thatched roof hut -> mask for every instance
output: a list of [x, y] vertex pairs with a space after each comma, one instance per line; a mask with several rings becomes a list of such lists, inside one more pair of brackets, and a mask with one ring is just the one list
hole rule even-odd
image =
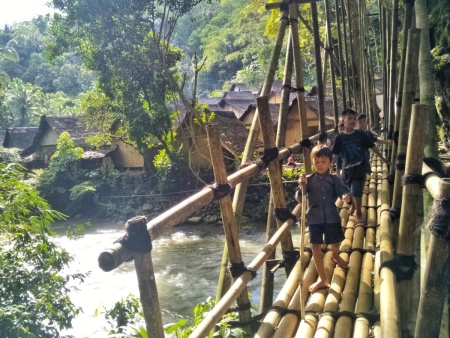
[[11, 128], [7, 128], [4, 134], [3, 143], [2, 142], [3, 147], [8, 148], [17, 148], [22, 150], [31, 145], [33, 138], [37, 131], [39, 127], [13, 127]]

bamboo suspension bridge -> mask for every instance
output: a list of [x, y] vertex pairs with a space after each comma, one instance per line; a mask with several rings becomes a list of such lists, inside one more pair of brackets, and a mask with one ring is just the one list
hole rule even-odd
[[[264, 86], [257, 100], [257, 110], [250, 130], [241, 168], [232, 174], [226, 172], [218, 133], [214, 123], [206, 126], [215, 182], [150, 221], [141, 216], [127, 221], [127, 234], [99, 255], [99, 266], [106, 271], [111, 271], [130, 259], [134, 260], [148, 337], [165, 337], [151, 256], [151, 241], [214, 200], [219, 199], [226, 238], [216, 298], [217, 303], [189, 337], [207, 337], [225, 313], [231, 309], [238, 312], [240, 324], [248, 337], [448, 337], [447, 322], [448, 226], [450, 215], [450, 180], [441, 177], [437, 159], [425, 159], [424, 151], [431, 106], [422, 96], [427, 88], [417, 91], [417, 83], [427, 83], [431, 69], [427, 63], [426, 34], [427, 27], [423, 1], [405, 2], [401, 65], [397, 73], [398, 30], [398, 0], [388, 4], [380, 2], [379, 15], [382, 26], [383, 56], [391, 62], [383, 65], [384, 97], [383, 107], [384, 117], [381, 126], [375, 102], [370, 47], [366, 33], [369, 25], [364, 1], [355, 4], [360, 15], [352, 18], [350, 0], [334, 0], [334, 24], [338, 32], [338, 54], [332, 47], [330, 2], [323, 0], [327, 20], [325, 44], [320, 42], [316, 1], [298, 0], [267, 4], [267, 10], [280, 10], [279, 28]], [[383, 135], [394, 139], [391, 167], [372, 155], [372, 173], [367, 177], [363, 203], [364, 225], [357, 224], [354, 216], [349, 215], [347, 204], [337, 201], [345, 236], [340, 248], [340, 256], [349, 263], [349, 270], [344, 270], [332, 261], [330, 249], [323, 245], [325, 269], [332, 286], [310, 294], [308, 287], [318, 279], [304, 222], [300, 222], [302, 231], [301, 242], [294, 245], [290, 232], [306, 205], [300, 202], [291, 212], [286, 207], [286, 198], [281, 177], [281, 162], [292, 154], [303, 154], [305, 172], [311, 173], [310, 144], [334, 138], [335, 130], [325, 131], [324, 104], [327, 64], [330, 69], [336, 127], [339, 119], [338, 102], [366, 113], [373, 128], [384, 127]], [[268, 208], [267, 242], [258, 255], [247, 265], [243, 264], [239, 239], [239, 228], [249, 179], [264, 170], [268, 170], [272, 194]], [[320, 133], [316, 135], [308, 135], [298, 24], [300, 4], [310, 3], [313, 23], [319, 106]], [[268, 99], [285, 39], [286, 59], [278, 127], [276, 134], [272, 128]], [[300, 118], [301, 142], [285, 146], [288, 99], [293, 90], [297, 96]], [[262, 273], [260, 314], [256, 317], [252, 313], [247, 287], [256, 273]], [[422, 229], [418, 214], [424, 192], [431, 196], [432, 203], [425, 205], [427, 230]], [[274, 300], [275, 271], [283, 267], [288, 279]], [[264, 142], [264, 156], [256, 161], [252, 157], [260, 131]], [[421, 267], [421, 251], [427, 253], [426, 265]], [[339, 100], [337, 83], [339, 77], [341, 82]], [[275, 259], [277, 250], [283, 257]], [[412, 24], [413, 12], [417, 23]], [[321, 45], [326, 52], [322, 58]]]

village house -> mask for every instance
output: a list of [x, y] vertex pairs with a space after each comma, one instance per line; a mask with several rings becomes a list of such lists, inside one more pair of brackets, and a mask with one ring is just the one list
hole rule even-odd
[[[196, 123], [191, 123], [188, 118], [187, 114], [183, 114], [178, 120], [177, 125], [177, 139], [181, 146], [181, 150], [184, 158], [188, 160], [192, 169], [200, 171], [205, 171], [211, 169], [211, 164], [209, 147], [205, 127]], [[248, 130], [236, 117], [233, 111], [213, 111], [214, 117], [209, 123], [216, 124], [220, 137], [226, 166], [228, 171], [235, 168], [236, 164], [239, 164], [239, 157], [244, 150], [248, 135]]]
[[12, 127], [6, 129], [4, 135], [2, 144], [4, 148], [18, 148], [19, 150], [23, 150], [30, 145], [31, 145], [33, 138], [36, 133], [38, 129], [37, 127]]
[[30, 168], [42, 168], [47, 167], [51, 157], [55, 151], [58, 139], [63, 132], [68, 132], [73, 140], [75, 147], [80, 147], [85, 151], [80, 165], [84, 168], [103, 168], [104, 170], [119, 169], [127, 169], [142, 170], [144, 166], [144, 158], [135, 148], [120, 138], [111, 138], [111, 144], [100, 149], [95, 149], [86, 142], [87, 137], [96, 133], [95, 129], [90, 131], [80, 117], [53, 117], [45, 115], [41, 117], [39, 126], [31, 144], [25, 149], [21, 153], [25, 165]]

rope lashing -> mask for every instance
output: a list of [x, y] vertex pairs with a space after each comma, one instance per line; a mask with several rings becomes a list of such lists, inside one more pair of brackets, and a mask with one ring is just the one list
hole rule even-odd
[[433, 204], [427, 218], [431, 218], [428, 227], [430, 231], [434, 236], [442, 238], [449, 242], [450, 238], [450, 198], [445, 198], [443, 199], [436, 199]]
[[285, 222], [290, 219], [293, 219], [294, 223], [297, 219], [297, 217], [290, 212], [287, 208], [275, 208], [274, 210], [274, 214], [277, 220], [278, 220], [284, 223]]
[[396, 276], [396, 281], [399, 282], [405, 280], [411, 280], [417, 268], [417, 264], [415, 261], [415, 255], [410, 255], [394, 254], [394, 258], [391, 260], [382, 263], [379, 270], [381, 273], [381, 269], [385, 267], [389, 268]]
[[389, 211], [389, 215], [392, 221], [393, 220], [398, 219], [400, 216], [400, 210], [401, 209], [392, 207]]
[[432, 169], [436, 175], [440, 177], [444, 177], [448, 176], [445, 171], [444, 169], [445, 167], [440, 160], [431, 157], [427, 157], [423, 159], [424, 163]]
[[228, 184], [221, 184], [215, 183], [213, 184], [204, 186], [206, 187], [204, 188], [209, 188], [213, 190], [214, 196], [215, 199], [219, 199], [224, 197], [230, 194], [232, 190], [231, 186], [227, 183]]
[[299, 144], [303, 147], [307, 148], [312, 149], [313, 145], [312, 141], [308, 138], [306, 138], [299, 142]]
[[328, 138], [328, 134], [326, 132], [322, 132], [321, 134], [320, 132], [319, 141], [320, 143], [324, 143], [326, 142]]
[[127, 221], [125, 225], [127, 232], [124, 236], [115, 241], [121, 243], [127, 250], [143, 253], [148, 252], [152, 250], [152, 245], [151, 238], [150, 234], [147, 229], [147, 218], [144, 216], [137, 216]]
[[261, 159], [265, 164], [267, 166], [269, 162], [273, 161], [274, 160], [278, 158], [279, 152], [278, 148], [275, 147], [275, 148], [264, 149], [264, 154], [261, 158]]
[[243, 262], [239, 262], [241, 263], [230, 263], [228, 266], [228, 268], [232, 276], [232, 277], [236, 278], [240, 276], [245, 272], [250, 272], [252, 276], [252, 280], [253, 279], [255, 278], [257, 274], [255, 270], [249, 269], [247, 268]]
[[420, 188], [424, 188], [425, 186], [425, 182], [424, 175], [416, 174], [412, 175], [404, 175], [402, 178], [402, 185], [417, 184]]
[[282, 0], [280, 3], [280, 11], [288, 11], [289, 9], [289, 4], [290, 4], [292, 0]]
[[[283, 90], [284, 89], [288, 89], [290, 93], [294, 93], [295, 92], [299, 93], [301, 92], [305, 92], [305, 88], [301, 87], [298, 88], [294, 87], [290, 86], [292, 85], [287, 84], [283, 84], [281, 89]], [[295, 19], [294, 21], [296, 21]]]
[[396, 169], [399, 170], [404, 171], [405, 169], [406, 158], [406, 154], [405, 153], [401, 153], [396, 155]]
[[293, 265], [296, 263], [300, 256], [299, 250], [292, 250], [290, 251], [283, 251], [282, 253], [283, 259], [284, 261], [289, 263], [289, 264]]
[[395, 131], [393, 135], [393, 142], [396, 144], [398, 144], [399, 136], [399, 131]]

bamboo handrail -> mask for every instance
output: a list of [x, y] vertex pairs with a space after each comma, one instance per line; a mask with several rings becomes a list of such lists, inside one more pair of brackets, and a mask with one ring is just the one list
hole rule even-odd
[[[214, 200], [214, 194], [211, 188], [205, 188], [161, 214], [147, 223], [147, 228], [152, 238], [155, 239], [162, 235], [168, 229], [178, 224], [190, 215]], [[119, 243], [115, 243], [100, 253], [98, 259], [99, 267], [105, 271], [111, 271], [132, 258], [132, 253]], [[247, 180], [251, 177], [258, 175], [260, 171], [260, 167], [256, 163], [252, 163], [227, 177], [229, 185], [233, 188], [240, 183]], [[276, 161], [280, 161], [290, 156], [290, 152], [300, 152], [303, 146], [298, 143], [290, 146], [291, 151], [285, 148], [279, 150], [279, 154]], [[309, 138], [312, 142], [317, 141], [321, 135], [317, 134]], [[330, 138], [335, 133], [333, 129], [327, 132]]]
[[[281, 226], [263, 248], [262, 250], [247, 267], [248, 271], [244, 272], [241, 276], [237, 278], [228, 291], [197, 327], [190, 336], [190, 338], [202, 338], [206, 336], [214, 326], [214, 325], [220, 321], [222, 317], [242, 292], [252, 278], [252, 271], [257, 271], [262, 265], [280, 242], [285, 233], [290, 230], [294, 222], [294, 219], [290, 219]], [[301, 206], [297, 205], [292, 212], [297, 218], [300, 214]]]

